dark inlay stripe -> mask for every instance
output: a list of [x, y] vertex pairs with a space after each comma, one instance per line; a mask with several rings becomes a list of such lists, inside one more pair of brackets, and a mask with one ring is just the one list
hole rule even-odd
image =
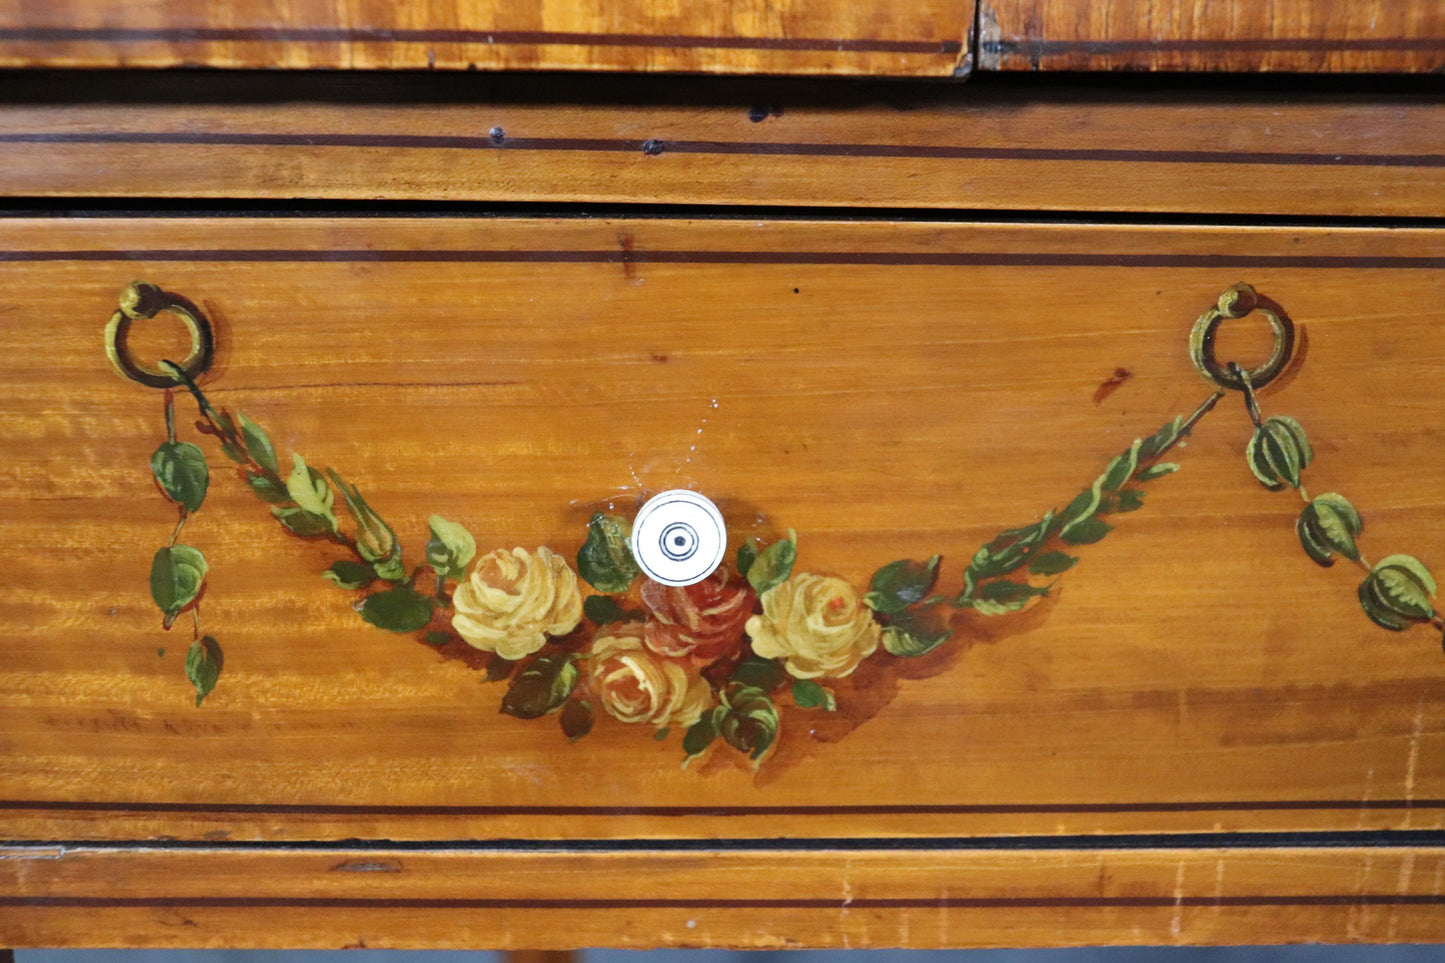
[[552, 45], [810, 51], [858, 53], [906, 53], [956, 55], [963, 51], [960, 40], [890, 40], [850, 38], [726, 37], [687, 35], [496, 30], [352, 28], [101, 28], [13, 27], [0, 29], [0, 42], [25, 43], [117, 43], [276, 42], [340, 44], [347, 43], [445, 43], [495, 45]]
[[1445, 904], [1445, 894], [1354, 894], [1214, 896], [1025, 897], [963, 897], [951, 896], [879, 898], [579, 898], [523, 899], [490, 898], [284, 897], [247, 896], [235, 897], [181, 896], [134, 897], [0, 896], [0, 906], [34, 908], [141, 908], [160, 907], [238, 909], [271, 908], [321, 908], [443, 910], [523, 909], [540, 910], [695, 909], [909, 909], [1112, 908], [1371, 906], [1432, 906]]
[[1178, 254], [996, 253], [831, 252], [584, 250], [383, 250], [361, 249], [315, 250], [277, 249], [136, 249], [60, 251], [0, 250], [0, 262], [152, 262], [163, 261], [188, 262], [333, 263], [617, 263], [939, 266], [1201, 268], [1282, 268], [1353, 269], [1370, 268], [1445, 269], [1445, 256]]
[[189, 814], [245, 814], [486, 817], [491, 816], [574, 816], [713, 817], [797, 815], [847, 816], [866, 815], [999, 815], [1305, 811], [1393, 811], [1445, 809], [1445, 799], [1370, 799], [1356, 800], [1185, 801], [1175, 802], [1022, 804], [856, 805], [639, 806], [494, 806], [305, 804], [0, 800], [0, 811], [102, 812]]
[[984, 53], [1029, 54], [1045, 56], [1079, 53], [1098, 55], [1133, 52], [1249, 51], [1262, 52], [1340, 52], [1363, 51], [1393, 52], [1406, 51], [1445, 51], [1445, 37], [1371, 39], [1281, 38], [1121, 40], [1000, 40], [986, 41], [980, 44]]
[[97, 144], [311, 147], [474, 150], [520, 150], [665, 154], [669, 153], [777, 156], [821, 156], [855, 158], [896, 158], [1276, 165], [1304, 166], [1445, 167], [1445, 154], [1399, 154], [1127, 149], [986, 147], [839, 143], [764, 142], [540, 137], [494, 140], [489, 136], [283, 133], [149, 132], [0, 133], [0, 143], [35, 144]]

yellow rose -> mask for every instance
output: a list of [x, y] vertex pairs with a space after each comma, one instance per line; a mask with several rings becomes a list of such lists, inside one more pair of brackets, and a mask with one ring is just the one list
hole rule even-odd
[[451, 623], [460, 636], [472, 646], [514, 661], [543, 648], [547, 635], [560, 636], [572, 631], [582, 619], [582, 602], [577, 578], [564, 559], [543, 546], [531, 554], [521, 548], [496, 550], [478, 560], [468, 579], [458, 587], [453, 599], [455, 614]]
[[592, 646], [590, 675], [593, 692], [610, 715], [626, 723], [649, 723], [660, 728], [673, 725], [687, 727], [695, 723], [712, 703], [712, 690], [708, 682], [682, 663], [655, 654], [645, 646], [641, 627], [623, 626], [595, 639]]
[[763, 614], [750, 617], [746, 627], [756, 653], [766, 658], [783, 659], [787, 672], [800, 679], [847, 677], [866, 658], [876, 651], [880, 642], [881, 628], [847, 582], [837, 578], [803, 573], [795, 575], [761, 595]]

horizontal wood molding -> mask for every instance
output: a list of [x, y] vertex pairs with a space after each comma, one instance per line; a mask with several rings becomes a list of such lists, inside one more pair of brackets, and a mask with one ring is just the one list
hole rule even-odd
[[948, 580], [986, 539], [1069, 499], [1118, 450], [1208, 394], [1185, 351], [1190, 324], [1224, 287], [1244, 278], [1287, 306], [1301, 325], [1303, 364], [1263, 403], [1308, 425], [1320, 456], [1310, 485], [1347, 492], [1366, 515], [1372, 554], [1408, 550], [1439, 566], [1445, 479], [1430, 426], [1444, 413], [1434, 312], [1445, 291], [1445, 233], [1428, 229], [1223, 228], [650, 219], [33, 219], [0, 220], [4, 456], [0, 532], [11, 552], [0, 651], [0, 837], [14, 839], [459, 839], [884, 837], [1244, 830], [1438, 829], [1445, 825], [1445, 667], [1434, 632], [1382, 633], [1359, 612], [1353, 572], [1320, 570], [1300, 553], [1291, 499], [1261, 489], [1240, 457], [1250, 426], [1236, 400], [1199, 427], [1170, 475], [1063, 579], [1048, 605], [1014, 619], [964, 618], [949, 650], [840, 679], [836, 715], [785, 708], [782, 748], [759, 772], [723, 753], [683, 771], [679, 743], [610, 720], [570, 747], [554, 722], [498, 715], [501, 692], [466, 657], [362, 624], [344, 592], [317, 577], [335, 553], [288, 537], [217, 459], [209, 500], [186, 530], [213, 560], [204, 617], [227, 651], [222, 683], [197, 710], [179, 661], [189, 637], [163, 633], [146, 585], [151, 556], [176, 523], [147, 469], [162, 432], [160, 397], [109, 372], [99, 335], [122, 287], [138, 276], [190, 297], [217, 321], [221, 354], [206, 390], [267, 426], [280, 448], [341, 469], [415, 547], [431, 511], [466, 520], [484, 548], [549, 545], [573, 557], [597, 506], [628, 512], [641, 492], [688, 484], [719, 499], [726, 515], [799, 531], [801, 565], [863, 585], [882, 562], [942, 552]]
[[1126, 0], [1105, 5], [1084, 0], [981, 0], [979, 15], [979, 68], [983, 70], [1107, 70], [1427, 73], [1445, 67], [1445, 13], [1434, 0], [1310, 0], [1274, 5], [1238, 0], [1198, 4], [1174, 0]]
[[[577, 104], [518, 103], [513, 95], [490, 103], [365, 103], [367, 84], [347, 88], [360, 102], [244, 103], [245, 85], [226, 83], [216, 90], [227, 102], [88, 104], [54, 100], [0, 104], [0, 194], [23, 197], [627, 203], [1337, 216], [1434, 217], [1445, 200], [1445, 106], [1426, 97], [1356, 98], [1301, 95], [1288, 100], [1221, 94], [1127, 96], [1107, 91], [1023, 92], [981, 87], [943, 96], [907, 87], [886, 104], [858, 91], [827, 94], [801, 87], [769, 88], [756, 103], [735, 86], [695, 103], [597, 102]], [[257, 93], [277, 96], [269, 81]]]
[[14, 946], [542, 949], [587, 946], [879, 947], [926, 948], [1038, 945], [1336, 942], [1432, 942], [1445, 938], [1445, 852], [1438, 848], [1007, 851], [942, 852], [925, 848], [884, 852], [527, 853], [339, 848], [307, 851], [167, 850], [35, 847], [0, 850], [0, 938]]
[[148, 0], [144, 2], [66, 0], [43, 9], [17, 2], [0, 5], [0, 65], [30, 67], [256, 67], [365, 69], [679, 71], [695, 72], [949, 77], [966, 70], [972, 0], [925, 0], [904, 5], [817, 0], [690, 6], [667, 10], [643, 0], [527, 5], [490, 0], [439, 0], [330, 7], [298, 5], [279, 13], [275, 5], [241, 0], [197, 6], [184, 0]]

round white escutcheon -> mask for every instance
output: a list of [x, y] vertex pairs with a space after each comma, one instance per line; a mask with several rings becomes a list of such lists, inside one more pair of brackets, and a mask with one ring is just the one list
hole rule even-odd
[[697, 492], [677, 488], [658, 494], [645, 503], [634, 520], [631, 538], [632, 554], [645, 575], [658, 582], [673, 586], [686, 586], [702, 581], [720, 565], [726, 552], [727, 536], [723, 516], [714, 503]]

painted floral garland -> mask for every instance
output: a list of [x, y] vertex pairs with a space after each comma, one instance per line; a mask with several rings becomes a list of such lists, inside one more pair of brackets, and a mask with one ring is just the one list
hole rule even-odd
[[[680, 729], [685, 766], [720, 740], [758, 765], [778, 745], [781, 700], [813, 712], [837, 709], [830, 682], [851, 675], [866, 659], [921, 657], [950, 640], [950, 612], [966, 609], [991, 617], [1022, 611], [1049, 593], [1056, 579], [1079, 561], [1070, 551], [1102, 539], [1112, 528], [1105, 518], [1142, 507], [1145, 485], [1178, 469], [1163, 457], [1231, 390], [1242, 393], [1255, 430], [1245, 450], [1250, 470], [1270, 490], [1293, 488], [1305, 503], [1295, 526], [1305, 553], [1323, 567], [1342, 555], [1366, 571], [1357, 593], [1366, 615], [1383, 628], [1399, 631], [1419, 622], [1445, 628], [1432, 603], [1437, 587], [1427, 567], [1409, 555], [1392, 555], [1371, 566], [1355, 544], [1363, 525], [1356, 509], [1338, 493], [1308, 497], [1300, 477], [1314, 455], [1301, 425], [1286, 416], [1262, 419], [1254, 392], [1282, 372], [1293, 354], [1293, 326], [1281, 307], [1242, 283], [1227, 289], [1192, 329], [1191, 357], [1217, 390], [1188, 417], [1177, 417], [1110, 460], [1101, 474], [1069, 503], [1032, 523], [1004, 531], [972, 554], [957, 595], [934, 594], [941, 558], [893, 561], [878, 570], [863, 593], [841, 578], [799, 570], [796, 534], [765, 544], [750, 538], [707, 579], [681, 589], [643, 578], [630, 552], [628, 520], [600, 513], [592, 518], [574, 567], [551, 549], [497, 548], [479, 556], [476, 540], [462, 524], [432, 515], [423, 565], [409, 566], [394, 528], [334, 469], [317, 470], [294, 452], [287, 470], [266, 431], [241, 413], [215, 408], [196, 382], [215, 352], [209, 324], [192, 302], [142, 281], [127, 287], [107, 328], [107, 351], [115, 369], [130, 380], [163, 390], [167, 436], [151, 457], [152, 475], [180, 515], [169, 542], [154, 555], [149, 585], [166, 629], [189, 611], [195, 632], [185, 663], [199, 706], [219, 679], [224, 657], [217, 639], [201, 632], [200, 602], [208, 568], [204, 554], [178, 539], [204, 501], [211, 475], [200, 446], [176, 438], [175, 389], [185, 388], [199, 406], [198, 432], [215, 437], [245, 483], [292, 536], [337, 544], [348, 552], [321, 574], [343, 590], [359, 594], [354, 607], [366, 623], [397, 633], [418, 633], [435, 647], [461, 641], [487, 655], [487, 677], [508, 682], [500, 710], [523, 720], [553, 715], [573, 742], [591, 731], [598, 709], [624, 723], [653, 726], [659, 738]], [[148, 368], [134, 361], [125, 343], [129, 325], [165, 311], [177, 316], [193, 335], [187, 361]], [[1253, 372], [1214, 360], [1213, 341], [1219, 322], [1259, 311], [1275, 331], [1275, 352]], [[351, 522], [343, 527], [336, 496]]]

